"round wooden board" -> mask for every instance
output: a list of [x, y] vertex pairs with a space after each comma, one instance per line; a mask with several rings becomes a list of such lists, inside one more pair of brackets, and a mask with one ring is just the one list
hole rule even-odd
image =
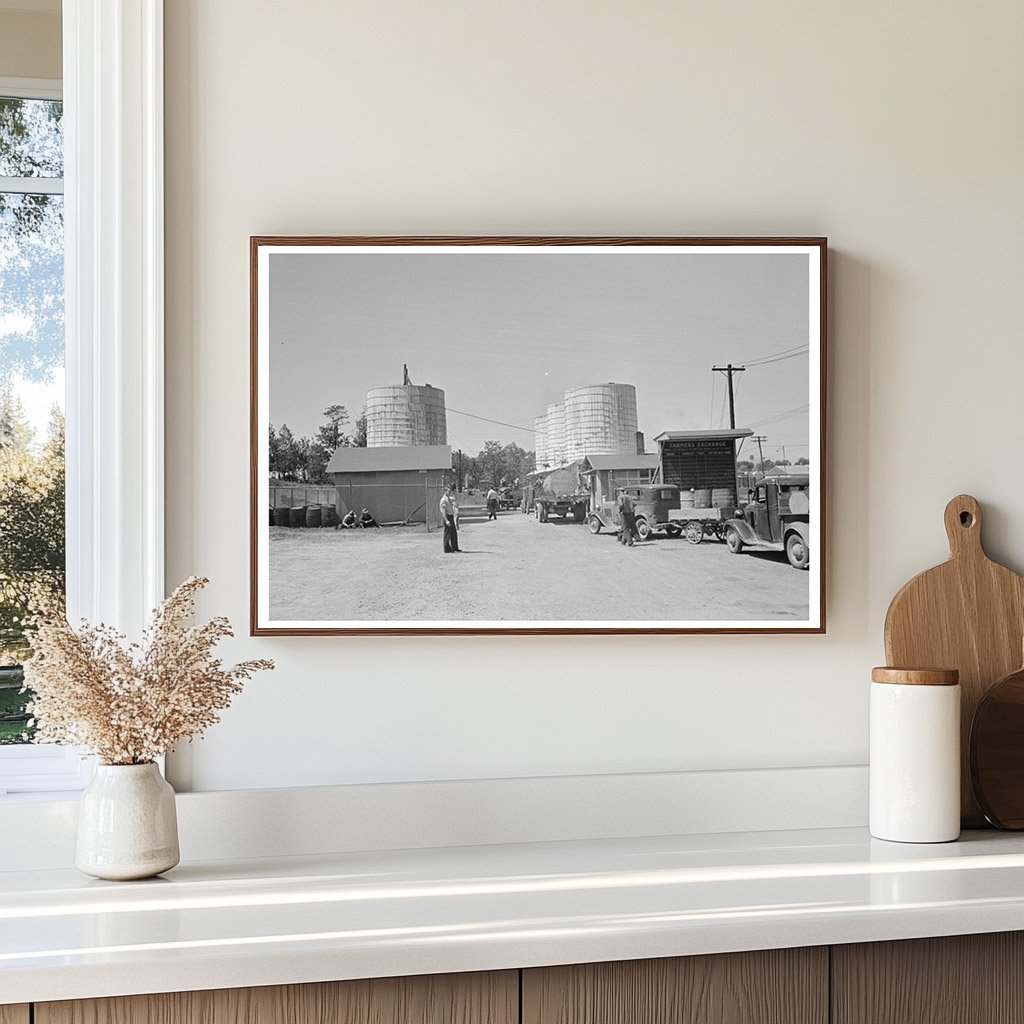
[[1001, 829], [1024, 830], [1024, 667], [998, 681], [985, 695], [979, 703], [971, 731], [970, 746], [970, 776], [975, 798], [988, 821]]

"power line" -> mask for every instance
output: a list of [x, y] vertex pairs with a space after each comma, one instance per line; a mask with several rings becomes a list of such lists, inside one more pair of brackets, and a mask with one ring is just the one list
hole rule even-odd
[[809, 346], [784, 355], [780, 355], [773, 358], [768, 358], [746, 365], [762, 366], [787, 360], [798, 356], [807, 354], [809, 350]]
[[757, 365], [773, 361], [782, 358], [791, 358], [804, 352], [809, 349], [809, 343], [802, 343], [796, 346], [741, 361], [745, 365]]
[[448, 405], [447, 412], [451, 412], [486, 422], [528, 432], [532, 434], [535, 432], [535, 428], [518, 425], [492, 419], [454, 409]]
[[750, 424], [748, 426], [756, 427], [776, 422], [797, 414], [809, 411], [809, 404], [803, 406], [794, 408]]

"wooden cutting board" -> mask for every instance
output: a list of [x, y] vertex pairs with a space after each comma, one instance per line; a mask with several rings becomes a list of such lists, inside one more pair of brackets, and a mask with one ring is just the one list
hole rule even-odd
[[1024, 578], [986, 557], [981, 542], [982, 514], [978, 502], [969, 495], [958, 495], [947, 504], [943, 518], [950, 548], [950, 560], [914, 576], [892, 599], [885, 619], [885, 646], [888, 665], [899, 668], [958, 668], [962, 693], [961, 726], [961, 811], [963, 828], [985, 827], [985, 818], [974, 797], [970, 777], [970, 730], [977, 706], [991, 685], [1020, 666], [1021, 644], [1024, 633]]

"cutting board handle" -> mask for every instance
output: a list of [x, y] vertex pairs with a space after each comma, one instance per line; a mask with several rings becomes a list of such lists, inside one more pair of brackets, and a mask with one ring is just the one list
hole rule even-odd
[[975, 498], [966, 494], [961, 494], [950, 500], [944, 511], [944, 521], [952, 558], [962, 556], [984, 558], [981, 539], [982, 516], [980, 506]]

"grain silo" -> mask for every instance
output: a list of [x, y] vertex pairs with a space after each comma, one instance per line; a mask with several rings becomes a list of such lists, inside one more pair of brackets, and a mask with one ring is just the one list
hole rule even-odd
[[536, 417], [534, 430], [535, 436], [535, 464], [537, 468], [547, 465], [548, 461], [547, 450], [547, 417], [545, 416]]
[[587, 455], [604, 455], [637, 452], [637, 415], [636, 392], [634, 385], [610, 382], [602, 384], [579, 387], [566, 391], [564, 403], [564, 459], [575, 460]]
[[561, 465], [566, 461], [565, 412], [562, 402], [548, 406], [546, 418], [546, 451], [547, 459], [550, 465]]
[[374, 388], [367, 392], [366, 413], [367, 447], [388, 447], [447, 444], [446, 414], [444, 390], [427, 385], [414, 385], [410, 383], [406, 372], [406, 384]]

